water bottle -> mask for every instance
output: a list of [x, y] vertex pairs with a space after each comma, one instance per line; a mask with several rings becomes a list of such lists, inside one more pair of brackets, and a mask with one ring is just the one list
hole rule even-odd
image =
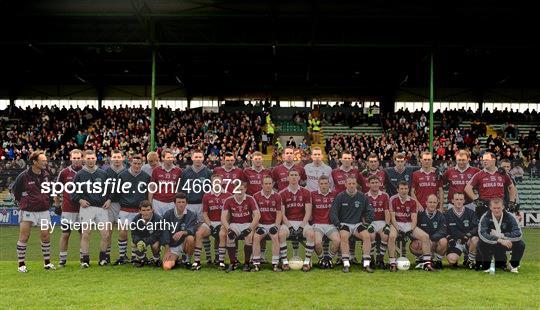
[[494, 275], [495, 273], [495, 262], [493, 257], [491, 260], [489, 271], [490, 276], [491, 275]]

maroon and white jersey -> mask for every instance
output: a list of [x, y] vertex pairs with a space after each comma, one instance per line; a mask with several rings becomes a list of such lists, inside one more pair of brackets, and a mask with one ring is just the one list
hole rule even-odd
[[389, 205], [389, 201], [390, 199], [387, 193], [383, 192], [384, 191], [379, 191], [377, 195], [373, 195], [371, 191], [368, 191], [366, 194], [367, 197], [374, 210], [374, 221], [385, 221], [385, 211], [389, 211], [390, 210]]
[[282, 211], [281, 197], [278, 192], [273, 192], [267, 197], [262, 190], [253, 196], [258, 205], [261, 216], [259, 222], [260, 224], [267, 225], [274, 224], [276, 220], [276, 212]]
[[403, 200], [399, 197], [399, 193], [390, 198], [390, 211], [395, 213], [395, 217], [397, 222], [406, 223], [411, 223], [412, 219], [411, 214], [418, 212], [416, 206], [416, 201], [412, 197], [408, 196]]
[[46, 170], [42, 170], [39, 175], [35, 174], [30, 167], [29, 167], [18, 175], [13, 184], [11, 190], [20, 210], [32, 212], [41, 212], [49, 210], [49, 194], [42, 191], [42, 183], [49, 183], [49, 174]]
[[[242, 169], [235, 167], [227, 171], [224, 167], [217, 167], [213, 169], [213, 173], [221, 176], [222, 180], [221, 186], [225, 189], [230, 193], [233, 193], [234, 190], [239, 184], [237, 180], [241, 181], [245, 179]], [[228, 181], [224, 180], [228, 178]]]
[[[68, 166], [62, 170], [59, 174], [56, 181], [65, 184], [68, 182], [73, 182], [76, 174], [82, 167], [76, 170], [72, 166]], [[65, 191], [63, 193], [63, 199], [61, 208], [63, 212], [67, 212], [78, 213], [80, 208], [78, 202], [72, 202], [70, 194]]]
[[251, 167], [244, 169], [243, 173], [245, 178], [248, 183], [246, 193], [250, 195], [254, 195], [262, 190], [262, 181], [265, 176], [271, 176], [271, 172], [269, 169], [263, 168], [259, 171], [258, 171]]
[[226, 199], [223, 207], [223, 211], [228, 211], [230, 215], [229, 223], [235, 223], [240, 224], [251, 223], [253, 219], [253, 212], [259, 209], [255, 200], [252, 196], [245, 195], [241, 201], [238, 201], [235, 195], [233, 195]]
[[350, 176], [356, 177], [358, 185], [361, 187], [361, 191], [365, 193], [367, 188], [365, 188], [366, 182], [364, 178], [358, 169], [352, 167], [347, 171], [343, 170], [341, 166], [332, 171], [331, 176], [333, 180], [335, 186], [334, 190], [338, 193], [342, 192], [346, 190], [346, 179]]
[[415, 192], [416, 198], [421, 205], [426, 208], [427, 204], [427, 200], [429, 196], [433, 194], [438, 197], [438, 190], [442, 187], [442, 183], [440, 179], [438, 179], [436, 170], [433, 168], [431, 172], [427, 172], [422, 169], [413, 172], [411, 185]]
[[[472, 178], [476, 173], [480, 171], [478, 168], [468, 166], [463, 172], [456, 167], [450, 168], [442, 175], [442, 185], [449, 184], [447, 202], [451, 203], [454, 193], [459, 192], [464, 193], [464, 189], [466, 185]], [[471, 203], [472, 199], [465, 194], [465, 204]]]
[[174, 166], [167, 170], [162, 166], [158, 166], [152, 170], [151, 182], [155, 183], [157, 187], [157, 191], [153, 194], [153, 198], [159, 201], [168, 203], [173, 202], [176, 194], [176, 189], [177, 183], [180, 178], [182, 171], [179, 167]]
[[288, 177], [289, 171], [294, 170], [298, 171], [301, 181], [305, 181], [307, 178], [304, 168], [298, 164], [294, 164], [288, 167], [283, 163], [273, 168], [271, 175], [273, 179], [278, 190], [279, 191], [283, 190], [289, 185], [288, 181]]
[[386, 173], [382, 170], [378, 169], [377, 171], [373, 172], [368, 169], [366, 169], [362, 172], [362, 176], [364, 177], [365, 186], [364, 188], [366, 192], [368, 192], [370, 183], [368, 179], [372, 176], [377, 176], [379, 179], [381, 183], [380, 188], [381, 191], [385, 191], [386, 177], [387, 177]]
[[202, 202], [203, 212], [207, 212], [208, 218], [209, 216], [210, 221], [221, 221], [221, 212], [222, 212], [225, 200], [232, 196], [227, 192], [222, 192], [217, 194], [213, 193], [206, 193], [203, 195]]
[[504, 188], [514, 184], [508, 174], [502, 174], [497, 171], [490, 173], [484, 169], [476, 173], [471, 179], [468, 184], [470, 184], [473, 188], [477, 190], [480, 199], [488, 201], [494, 198], [499, 198], [504, 199]]
[[338, 193], [334, 191], [330, 191], [326, 194], [322, 194], [319, 190], [311, 192], [312, 208], [312, 220], [314, 224], [331, 224], [330, 217], [330, 211], [332, 204], [334, 200]]
[[299, 186], [296, 191], [292, 191], [288, 185], [286, 188], [279, 192], [281, 197], [284, 214], [289, 221], [303, 221], [305, 214], [305, 206], [307, 203], [311, 203], [311, 194], [308, 190], [304, 188]]

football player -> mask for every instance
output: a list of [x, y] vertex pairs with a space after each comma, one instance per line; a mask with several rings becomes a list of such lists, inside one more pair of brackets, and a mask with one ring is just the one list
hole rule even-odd
[[401, 181], [398, 186], [398, 193], [390, 198], [391, 225], [388, 244], [390, 263], [390, 271], [397, 271], [396, 256], [396, 241], [398, 234], [402, 234], [407, 238], [420, 240], [421, 244], [422, 259], [422, 263], [417, 265], [417, 268], [422, 268], [427, 271], [434, 271], [431, 261], [431, 242], [428, 234], [417, 226], [417, 214], [418, 202], [409, 195], [409, 183], [406, 181]]
[[[469, 181], [476, 173], [480, 171], [478, 168], [469, 166], [470, 157], [470, 153], [466, 150], [460, 150], [456, 156], [456, 166], [447, 169], [444, 173], [441, 178], [442, 184], [443, 186], [448, 185], [448, 197], [447, 201], [449, 205], [448, 209], [452, 208], [452, 202], [455, 192], [463, 192], [466, 185]], [[465, 198], [465, 207], [472, 209], [474, 211], [476, 207], [472, 202], [472, 199], [467, 196]]]
[[[384, 258], [388, 245], [388, 238], [390, 231], [390, 224], [391, 222], [389, 206], [389, 196], [385, 192], [381, 191], [381, 181], [379, 176], [375, 175], [368, 176], [370, 190], [365, 194], [374, 210], [374, 220], [372, 223], [374, 230], [371, 234], [371, 253], [376, 255], [376, 260], [375, 264], [378, 268], [385, 269]], [[377, 242], [377, 237], [379, 237], [379, 242]]]
[[158, 223], [162, 220], [158, 214], [154, 212], [152, 205], [148, 200], [143, 200], [139, 205], [139, 214], [133, 218], [133, 223], [137, 223], [131, 231], [132, 243], [132, 248], [135, 252], [136, 260], [135, 265], [138, 267], [143, 267], [146, 262], [146, 252], [149, 247], [153, 255], [151, 261], [149, 262], [160, 268], [162, 265], [160, 258], [160, 241], [162, 234], [161, 225]]
[[425, 209], [427, 205], [427, 198], [432, 194], [438, 196], [439, 208], [440, 212], [444, 212], [443, 205], [444, 205], [443, 201], [444, 193], [441, 182], [437, 173], [437, 171], [433, 166], [433, 156], [431, 152], [427, 151], [421, 153], [421, 168], [418, 170], [412, 173], [412, 177], [410, 195], [419, 202], [423, 209]]
[[465, 200], [465, 196], [463, 192], [454, 192], [452, 202], [453, 207], [445, 214], [448, 230], [448, 248], [446, 256], [450, 266], [457, 266], [460, 257], [462, 253], [465, 255], [463, 265], [471, 269], [475, 269], [476, 252], [478, 241], [478, 220], [475, 212], [470, 208], [464, 207]]

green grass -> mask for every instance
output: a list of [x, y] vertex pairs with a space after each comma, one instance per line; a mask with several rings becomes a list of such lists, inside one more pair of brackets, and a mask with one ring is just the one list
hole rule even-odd
[[[76, 260], [78, 253], [76, 242], [70, 242], [70, 260], [66, 268], [53, 271], [43, 271], [37, 230], [34, 230], [29, 243], [28, 258], [29, 274], [19, 274], [16, 270], [16, 258], [15, 245], [18, 234], [17, 227], [0, 227], [0, 291], [2, 295], [0, 309], [21, 308], [96, 308], [100, 307], [125, 309], [135, 307], [201, 309], [216, 308], [281, 308], [355, 308], [449, 308], [470, 309], [477, 308], [494, 309], [515, 308], [540, 309], [540, 299], [538, 286], [540, 282], [540, 230], [525, 230], [526, 252], [519, 274], [497, 272], [495, 276], [463, 269], [455, 270], [445, 269], [441, 272], [431, 273], [413, 270], [405, 272], [391, 273], [377, 270], [374, 274], [363, 273], [355, 266], [350, 274], [343, 274], [339, 269], [329, 270], [315, 269], [308, 273], [297, 271], [274, 273], [267, 268], [258, 273], [245, 273], [238, 271], [228, 274], [209, 267], [197, 272], [180, 269], [167, 272], [151, 267], [140, 269], [130, 266], [97, 267], [95, 261], [90, 269], [80, 269]], [[57, 262], [59, 233], [55, 232], [52, 241], [53, 262]], [[97, 244], [97, 233], [90, 244], [95, 248]], [[113, 260], [118, 252], [113, 248]], [[93, 252], [92, 260], [97, 258]]]

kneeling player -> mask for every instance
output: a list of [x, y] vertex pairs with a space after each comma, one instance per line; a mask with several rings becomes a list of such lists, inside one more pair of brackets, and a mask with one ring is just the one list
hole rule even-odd
[[[428, 234], [431, 241], [431, 250], [432, 254], [435, 258], [433, 263], [435, 268], [442, 269], [442, 259], [444, 256], [448, 247], [447, 233], [447, 229], [445, 217], [437, 208], [439, 204], [437, 196], [433, 194], [428, 196], [426, 204], [426, 209], [420, 213], [418, 217], [419, 227]], [[413, 254], [417, 256], [417, 261], [419, 261], [419, 256], [422, 255], [422, 244], [421, 240], [413, 240], [410, 247]]]
[[396, 241], [398, 234], [404, 234], [407, 238], [419, 240], [421, 242], [422, 260], [423, 262], [416, 267], [429, 271], [433, 271], [431, 260], [431, 242], [428, 234], [418, 227], [417, 226], [417, 201], [408, 195], [409, 189], [409, 184], [405, 181], [401, 181], [398, 186], [398, 193], [390, 198], [390, 202], [391, 220], [392, 224], [389, 237], [389, 243], [390, 271], [397, 271], [396, 254]]
[[[463, 252], [465, 256], [464, 263], [462, 264], [470, 269], [475, 269], [476, 251], [478, 240], [478, 222], [476, 212], [464, 206], [465, 200], [464, 192], [454, 192], [452, 200], [453, 208], [449, 210], [445, 215], [447, 224], [448, 234], [448, 242], [447, 259], [451, 267], [452, 266], [457, 266], [460, 257]], [[468, 254], [464, 253], [468, 251]]]
[[[203, 222], [198, 229], [195, 238], [194, 263], [192, 266], [192, 270], [200, 270], [201, 266], [201, 258], [203, 242], [211, 236], [218, 242], [218, 257], [219, 267], [224, 270], [226, 268], [224, 260], [226, 249], [226, 231], [221, 224], [221, 215], [224, 203], [227, 198], [231, 197], [231, 194], [221, 189], [221, 182], [222, 180], [220, 175], [214, 174], [211, 178], [212, 184], [210, 193], [204, 193], [202, 200], [203, 210], [202, 212]], [[221, 191], [214, 191], [218, 189]]]
[[[356, 237], [362, 241], [363, 259], [363, 270], [370, 273], [374, 271], [370, 266], [371, 258], [370, 254], [371, 248], [371, 242], [370, 233], [374, 233], [374, 229], [371, 224], [374, 216], [372, 207], [365, 195], [357, 190], [357, 181], [355, 176], [349, 176], [346, 181], [346, 190], [338, 194], [333, 202], [330, 214], [331, 221], [335, 226], [339, 228], [341, 242], [340, 247], [342, 255], [343, 265], [343, 272], [349, 272], [350, 265], [349, 256], [349, 239], [351, 235]], [[363, 218], [365, 222], [361, 222]]]
[[300, 241], [304, 236], [306, 239], [306, 246], [305, 257], [302, 269], [304, 271], [309, 271], [311, 268], [311, 258], [314, 248], [314, 232], [308, 222], [311, 217], [312, 211], [311, 195], [309, 191], [299, 185], [300, 175], [297, 170], [289, 170], [288, 175], [289, 185], [280, 192], [283, 208], [283, 223], [280, 228], [279, 234], [280, 248], [280, 255], [282, 262], [282, 270], [286, 271], [290, 269], [287, 256], [287, 238], [290, 237], [295, 241]]
[[195, 240], [194, 236], [197, 228], [197, 215], [193, 212], [187, 209], [187, 199], [185, 193], [178, 193], [175, 197], [175, 208], [166, 212], [163, 217], [165, 228], [163, 231], [163, 244], [168, 246], [163, 257], [163, 270], [169, 270], [175, 267], [178, 259], [183, 252], [187, 255], [184, 264], [186, 267], [190, 267], [189, 262], [189, 258], [193, 253]]
[[[332, 261], [335, 254], [339, 251], [340, 243], [340, 236], [338, 231], [335, 226], [331, 224], [330, 217], [330, 211], [334, 200], [337, 194], [336, 192], [330, 190], [329, 177], [322, 175], [318, 181], [319, 190], [311, 192], [312, 206], [313, 229], [315, 234], [315, 251], [319, 257], [319, 267], [324, 268], [332, 268]], [[327, 255], [329, 256], [322, 257], [323, 251], [323, 238], [326, 236], [333, 243]]]
[[139, 206], [139, 213], [132, 221], [134, 228], [131, 232], [132, 240], [132, 249], [134, 249], [136, 261], [134, 264], [138, 267], [143, 267], [146, 262], [146, 253], [148, 248], [151, 249], [153, 256], [150, 262], [156, 266], [161, 268], [160, 253], [160, 239], [163, 232], [158, 228], [160, 227], [159, 222], [161, 221], [161, 217], [154, 212], [152, 205], [148, 200], [143, 200]]
[[[374, 210], [374, 220], [372, 224], [374, 231], [371, 235], [371, 247], [372, 255], [376, 254], [376, 265], [378, 268], [385, 269], [384, 257], [386, 253], [388, 244], [388, 236], [390, 232], [390, 223], [389, 198], [388, 194], [380, 190], [381, 186], [380, 176], [372, 175], [368, 178], [368, 182], [370, 190], [366, 193], [367, 197]], [[379, 238], [379, 242], [377, 242], [377, 235]]]
[[221, 222], [223, 227], [227, 232], [227, 246], [231, 264], [227, 270], [227, 272], [233, 271], [237, 269], [239, 264], [236, 254], [236, 241], [241, 238], [244, 238], [244, 260], [243, 271], [250, 272], [249, 262], [252, 252], [252, 246], [254, 231], [258, 225], [260, 217], [260, 213], [257, 204], [252, 196], [246, 195], [247, 183], [243, 180], [239, 188], [239, 192], [225, 200], [221, 217]]
[[279, 194], [273, 191], [273, 181], [271, 176], [265, 176], [262, 181], [262, 190], [254, 195], [254, 199], [258, 204], [261, 217], [259, 223], [259, 225], [253, 238], [253, 261], [254, 267], [252, 271], [260, 271], [261, 255], [261, 241], [266, 242], [265, 239], [268, 234], [270, 236], [272, 244], [272, 265], [273, 271], [281, 271], [278, 267], [280, 250], [278, 232], [282, 219], [282, 211], [281, 198]]

